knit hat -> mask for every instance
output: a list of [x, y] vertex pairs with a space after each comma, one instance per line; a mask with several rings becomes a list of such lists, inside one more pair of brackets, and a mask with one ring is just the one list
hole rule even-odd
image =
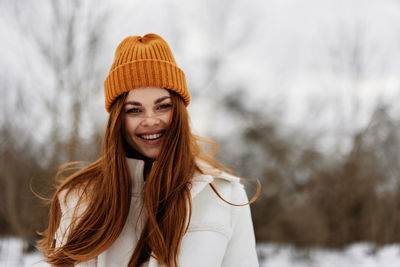
[[116, 49], [114, 61], [104, 83], [105, 103], [106, 110], [109, 112], [113, 103], [118, 96], [132, 89], [143, 87], [158, 87], [172, 90], [182, 97], [186, 106], [190, 104], [190, 95], [187, 86], [184, 72], [177, 66], [171, 51], [166, 41], [156, 34], [147, 34], [144, 36], [130, 36], [124, 39]]

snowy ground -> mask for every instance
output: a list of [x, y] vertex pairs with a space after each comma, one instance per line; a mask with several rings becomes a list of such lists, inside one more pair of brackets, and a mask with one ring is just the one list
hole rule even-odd
[[9, 238], [5, 239], [0, 239], [0, 267], [25, 267], [29, 266], [42, 267], [49, 267], [49, 265], [39, 261], [43, 260], [39, 253], [32, 253], [23, 255], [22, 252], [23, 244], [20, 239], [14, 238]]
[[[261, 267], [354, 267], [396, 267], [400, 265], [400, 245], [385, 246], [374, 253], [373, 246], [363, 243], [352, 245], [342, 251], [323, 250], [321, 249], [302, 251], [286, 246], [280, 246], [273, 244], [260, 244], [257, 249], [259, 254]], [[22, 247], [22, 242], [14, 238], [9, 239], [0, 239], [0, 267], [25, 267], [29, 266], [40, 267], [49, 266], [41, 261], [42, 259], [40, 253], [32, 253], [24, 255], [21, 253]]]
[[258, 252], [260, 260], [260, 267], [344, 267], [396, 267], [400, 266], [400, 245], [393, 245], [384, 247], [374, 252], [374, 247], [365, 243], [359, 243], [348, 247], [344, 250], [338, 251], [318, 249], [305, 251], [300, 251], [290, 247], [281, 247], [271, 244], [258, 245]]

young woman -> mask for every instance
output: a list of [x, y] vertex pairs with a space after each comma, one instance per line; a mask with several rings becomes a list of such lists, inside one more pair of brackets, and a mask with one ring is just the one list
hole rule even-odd
[[128, 266], [205, 267], [222, 266], [231, 267], [238, 266], [249, 267], [258, 266], [252, 222], [246, 194], [239, 179], [201, 150], [197, 139], [190, 131], [188, 114], [186, 107], [190, 101], [184, 73], [176, 64], [168, 44], [157, 34], [148, 34], [144, 36], [130, 36], [123, 40], [116, 50], [114, 62], [105, 81], [105, 102], [109, 116], [102, 147], [102, 154], [98, 160], [67, 178], [58, 188], [53, 197], [51, 206], [49, 225], [39, 243], [39, 248], [43, 253], [47, 262], [54, 266], [96, 266], [113, 267]]

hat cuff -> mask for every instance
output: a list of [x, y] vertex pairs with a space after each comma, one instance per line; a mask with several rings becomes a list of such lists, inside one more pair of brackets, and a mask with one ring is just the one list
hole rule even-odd
[[158, 87], [172, 90], [179, 94], [183, 99], [186, 106], [190, 103], [190, 96], [188, 92], [187, 85], [184, 72], [174, 64], [167, 61], [157, 60], [138, 60], [136, 61], [131, 61], [119, 66], [110, 72], [104, 83], [104, 87], [106, 99], [105, 104], [106, 110], [109, 112], [114, 101], [118, 96], [132, 89], [144, 87]]

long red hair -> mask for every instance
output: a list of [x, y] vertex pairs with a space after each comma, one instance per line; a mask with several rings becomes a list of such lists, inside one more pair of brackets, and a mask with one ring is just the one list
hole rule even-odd
[[[46, 261], [53, 266], [71, 266], [80, 262], [87, 261], [97, 256], [107, 249], [118, 237], [122, 230], [126, 221], [130, 207], [131, 181], [129, 169], [127, 164], [122, 129], [122, 117], [123, 105], [126, 97], [126, 93], [119, 96], [111, 108], [102, 146], [102, 150], [100, 158], [86, 167], [69, 176], [57, 189], [51, 201], [48, 229], [41, 233], [43, 237], [39, 242], [38, 248], [42, 251]], [[196, 137], [191, 133], [188, 113], [183, 101], [179, 95], [171, 91], [172, 103], [172, 113], [170, 126], [166, 132], [162, 148], [146, 180], [144, 191], [144, 201], [148, 218], [129, 263], [129, 266], [139, 266], [148, 260], [150, 256], [155, 257], [159, 263], [169, 267], [177, 266], [177, 258], [183, 236], [189, 224], [191, 212], [190, 181], [196, 171], [203, 172], [196, 164], [196, 159], [201, 159], [216, 169], [227, 170], [224, 166], [217, 163], [199, 148]], [[67, 236], [60, 245], [56, 246], [55, 236], [61, 220], [61, 212], [59, 200], [66, 201], [71, 192], [77, 199], [75, 209], [81, 209], [82, 213], [72, 219]], [[60, 198], [61, 193], [65, 193], [65, 197]], [[72, 163], [63, 167], [70, 167]]]

